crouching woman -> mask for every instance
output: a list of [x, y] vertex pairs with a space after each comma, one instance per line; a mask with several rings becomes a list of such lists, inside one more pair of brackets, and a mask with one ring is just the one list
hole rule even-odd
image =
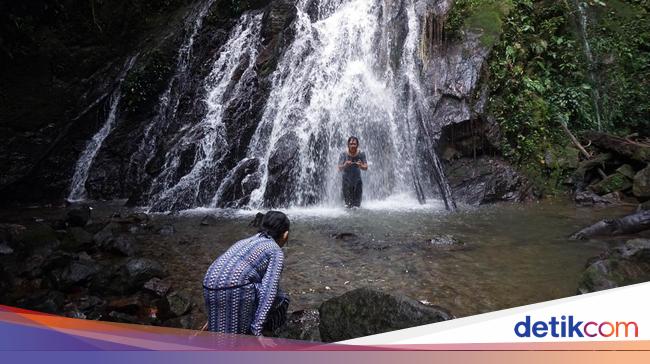
[[282, 248], [288, 241], [290, 221], [284, 213], [277, 211], [269, 211], [263, 218], [259, 233], [236, 243], [213, 262], [206, 273], [203, 283], [204, 295], [208, 316], [208, 330], [215, 332], [261, 336], [263, 331], [273, 331], [284, 323], [289, 302], [288, 298], [279, 288], [284, 256]]

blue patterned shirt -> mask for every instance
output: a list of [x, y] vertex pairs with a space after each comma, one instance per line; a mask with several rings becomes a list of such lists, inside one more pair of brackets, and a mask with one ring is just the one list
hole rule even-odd
[[203, 283], [204, 287], [211, 289], [219, 289], [244, 286], [250, 284], [254, 284], [257, 290], [258, 304], [254, 318], [251, 324], [250, 330], [253, 335], [261, 336], [262, 328], [278, 292], [284, 257], [282, 250], [274, 240], [260, 234], [257, 234], [251, 237], [237, 242], [222, 255], [213, 262], [207, 272]]

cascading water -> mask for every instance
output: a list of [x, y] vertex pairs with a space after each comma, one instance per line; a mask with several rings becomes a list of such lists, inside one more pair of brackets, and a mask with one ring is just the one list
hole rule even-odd
[[[76, 164], [69, 195], [67, 201], [80, 201], [86, 198], [86, 193], [85, 185], [94, 159], [106, 138], [115, 127], [116, 119], [121, 98], [121, 86], [124, 79], [136, 61], [137, 56], [133, 56], [128, 59], [116, 82], [115, 90], [111, 93], [109, 111], [105, 122], [102, 127], [87, 144]], [[96, 105], [95, 101], [91, 106]]]
[[131, 181], [140, 181], [142, 176], [146, 174], [145, 169], [146, 165], [154, 158], [157, 144], [161, 136], [162, 132], [166, 129], [176, 116], [181, 97], [188, 82], [188, 70], [195, 40], [203, 24], [203, 22], [215, 0], [208, 0], [199, 4], [199, 5], [188, 19], [186, 26], [190, 30], [179, 50], [176, 61], [176, 69], [165, 90], [161, 96], [157, 108], [155, 116], [145, 129], [144, 134], [139, 147], [136, 153], [134, 153], [129, 163], [128, 174]]
[[598, 131], [602, 129], [602, 121], [600, 107], [600, 94], [598, 88], [599, 84], [595, 68], [596, 68], [596, 63], [590, 46], [588, 31], [589, 21], [587, 9], [588, 5], [584, 1], [578, 0], [574, 0], [575, 6], [578, 12], [578, 20], [585, 56], [588, 63], [588, 69], [589, 79], [591, 86], [592, 101], [594, 109], [594, 115], [596, 119]]
[[[368, 157], [370, 168], [364, 175], [364, 200], [383, 200], [396, 195], [416, 196], [422, 202], [425, 196], [423, 185], [430, 184], [430, 197], [438, 189], [448, 208], [456, 207], [434, 149], [434, 137], [430, 131], [432, 110], [421, 82], [421, 61], [418, 57], [420, 30], [415, 0], [389, 2], [382, 0], [299, 0], [290, 43], [284, 49], [269, 79], [269, 91], [248, 135], [236, 140], [244, 147], [234, 161], [231, 134], [241, 121], [226, 111], [250, 95], [251, 86], [259, 82], [259, 56], [265, 49], [263, 33], [265, 15], [258, 12], [245, 13], [231, 30], [228, 39], [214, 56], [210, 73], [203, 82], [205, 115], [195, 120], [176, 121], [180, 101], [190, 84], [190, 61], [194, 41], [214, 0], [201, 3], [190, 20], [191, 29], [178, 54], [176, 71], [160, 100], [156, 115], [144, 130], [144, 136], [130, 163], [129, 174], [135, 180], [146, 184], [144, 199], [152, 211], [165, 211], [204, 206], [213, 207], [250, 207], [273, 206], [340, 205], [340, 175], [335, 167], [349, 135], [359, 136], [362, 149]], [[155, 158], [163, 158], [159, 172], [146, 181], [146, 167]], [[165, 134], [172, 122], [176, 126], [171, 135]], [[169, 141], [163, 149], [159, 148], [164, 136]]]
[[[339, 154], [344, 150], [346, 138], [352, 134], [360, 138], [362, 148], [368, 156], [370, 167], [364, 179], [365, 199], [384, 199], [394, 194], [412, 193], [419, 164], [416, 148], [419, 126], [416, 119], [423, 114], [415, 112], [415, 103], [424, 103], [419, 89], [419, 71], [416, 66], [415, 57], [419, 30], [413, 2], [408, 7], [408, 33], [399, 66], [392, 66], [389, 45], [397, 34], [393, 21], [400, 9], [391, 7], [388, 2], [356, 0], [345, 2], [324, 0], [319, 3], [316, 22], [312, 22], [307, 10], [308, 2], [299, 2], [295, 39], [279, 64], [273, 80], [273, 90], [268, 100], [265, 111], [249, 149], [248, 157], [260, 160], [260, 185], [251, 195], [250, 207], [283, 204], [302, 205], [320, 203], [327, 205], [339, 204], [340, 176], [335, 169]], [[273, 180], [272, 170], [278, 169], [276, 159], [286, 163], [286, 158], [281, 154], [294, 154], [295, 158], [289, 158], [291, 171], [281, 178]], [[277, 184], [294, 184], [284, 201], [277, 201]], [[442, 188], [443, 197], [452, 202], [450, 191]], [[405, 88], [410, 90], [410, 96], [404, 99], [403, 92]], [[431, 168], [440, 168], [440, 164], [432, 164]], [[429, 150], [436, 160], [435, 154], [429, 145]], [[438, 170], [439, 175], [443, 180], [442, 170]]]
[[[179, 200], [197, 207], [201, 202], [200, 190], [207, 184], [215, 184], [214, 173], [226, 155], [227, 140], [222, 119], [224, 111], [233, 99], [240, 95], [240, 89], [246, 86], [245, 82], [255, 70], [255, 65], [262, 14], [254, 15], [247, 14], [243, 17], [233, 30], [230, 37], [213, 66], [211, 72], [206, 81], [206, 94], [207, 114], [202, 121], [188, 127], [174, 148], [167, 153], [165, 166], [163, 172], [153, 183], [153, 187], [162, 191], [154, 197], [155, 203], [154, 208], [161, 210], [173, 208]], [[181, 163], [186, 145], [199, 144], [191, 170], [176, 182], [175, 177]], [[239, 73], [239, 78], [235, 81], [235, 73]]]

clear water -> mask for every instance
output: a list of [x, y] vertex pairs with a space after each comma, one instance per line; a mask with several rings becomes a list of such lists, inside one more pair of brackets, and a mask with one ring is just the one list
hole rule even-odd
[[[498, 205], [475, 208], [462, 208], [460, 212], [448, 213], [440, 201], [423, 206], [414, 201], [405, 204], [403, 199], [399, 208], [387, 201], [368, 202], [367, 208], [355, 210], [328, 207], [285, 210], [292, 220], [290, 243], [285, 247], [286, 263], [281, 285], [292, 298], [291, 310], [317, 307], [323, 301], [356, 288], [368, 286], [408, 296], [446, 307], [459, 317], [574, 295], [587, 260], [601, 253], [608, 244], [603, 241], [572, 241], [565, 238], [571, 233], [602, 218], [623, 215], [631, 211], [625, 208], [583, 209], [557, 202], [549, 202], [527, 205]], [[178, 216], [156, 216], [157, 223], [172, 222], [178, 231], [174, 236], [146, 238], [150, 254], [166, 262], [176, 286], [191, 289], [199, 308], [203, 309], [200, 282], [208, 266], [235, 241], [256, 233], [248, 224], [256, 211], [218, 210], [200, 209], [182, 213]], [[465, 244], [460, 250], [433, 246], [429, 240], [439, 235], [451, 235]], [[208, 214], [217, 214], [219, 223], [214, 226], [200, 226], [200, 220]], [[335, 239], [334, 234], [353, 233], [357, 239]]]

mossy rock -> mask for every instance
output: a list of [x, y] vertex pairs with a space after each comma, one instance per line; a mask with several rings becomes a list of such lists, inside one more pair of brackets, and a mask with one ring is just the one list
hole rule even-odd
[[615, 173], [608, 176], [604, 179], [596, 184], [589, 186], [591, 190], [600, 195], [603, 195], [617, 191], [624, 191], [632, 187], [632, 181], [625, 176], [619, 173]]

